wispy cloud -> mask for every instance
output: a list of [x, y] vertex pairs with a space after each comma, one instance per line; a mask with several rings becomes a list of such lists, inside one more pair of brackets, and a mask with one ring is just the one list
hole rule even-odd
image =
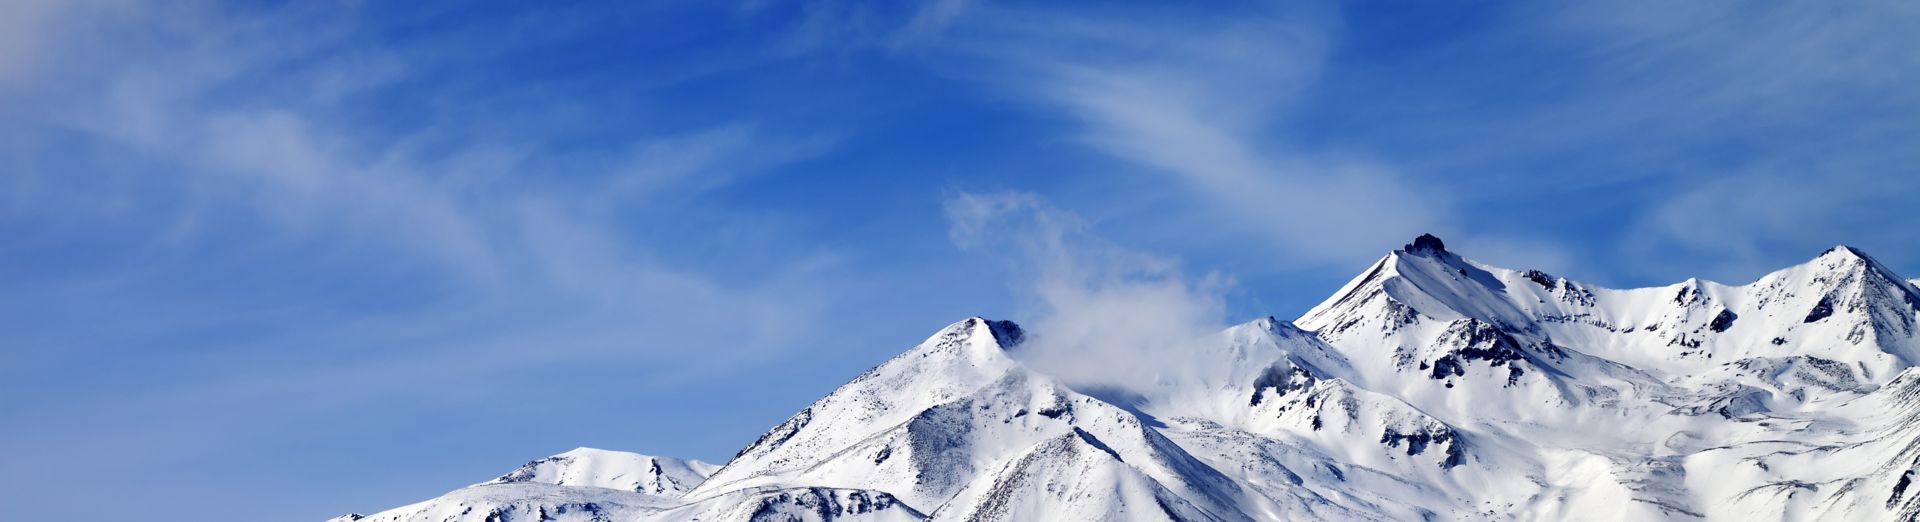
[[1631, 135], [1659, 140], [1655, 146], [1627, 153], [1630, 171], [1671, 173], [1644, 213], [1632, 222], [1627, 253], [1652, 260], [1647, 268], [1668, 271], [1682, 269], [1660, 260], [1708, 260], [1706, 270], [1720, 277], [1743, 281], [1837, 242], [1852, 242], [1869, 249], [1903, 249], [1911, 235], [1896, 231], [1920, 227], [1920, 218], [1891, 210], [1920, 197], [1920, 176], [1914, 175], [1920, 149], [1920, 92], [1910, 87], [1920, 79], [1920, 36], [1909, 29], [1920, 20], [1920, 9], [1908, 2], [1866, 2], [1839, 9], [1817, 4], [1669, 4], [1632, 2], [1592, 4], [1579, 11], [1540, 14], [1541, 26], [1565, 31], [1555, 39], [1595, 49], [1591, 65], [1601, 78], [1581, 91], [1579, 101], [1563, 105], [1556, 115], [1583, 122], [1584, 133], [1540, 133], [1545, 139], [1617, 141]]
[[0, 87], [9, 87], [26, 81], [46, 54], [41, 47], [46, 28], [54, 26], [52, 18], [63, 13], [57, 0], [21, 0], [0, 6]]
[[1327, 9], [1310, 9], [1139, 23], [1130, 18], [1011, 9], [984, 10], [946, 43], [959, 53], [994, 65], [977, 74], [985, 83], [1023, 94], [1080, 122], [1080, 140], [1095, 149], [1181, 181], [1212, 207], [1226, 209], [1223, 227], [1251, 231], [1291, 259], [1310, 262], [1354, 261], [1423, 230], [1448, 229], [1447, 198], [1441, 191], [1422, 192], [1403, 175], [1378, 159], [1309, 152], [1269, 132], [1314, 84], [1339, 29], [1338, 16]]
[[1477, 26], [1367, 63], [1336, 90], [1322, 94], [1332, 108], [1316, 119], [1361, 125], [1369, 139], [1401, 145], [1377, 149], [1413, 178], [1443, 177], [1453, 196], [1456, 223], [1479, 234], [1508, 234], [1502, 242], [1524, 246], [1557, 245], [1591, 277], [1623, 284], [1652, 284], [1692, 276], [1742, 280], [1805, 258], [1836, 241], [1856, 242], [1871, 250], [1907, 250], [1889, 231], [1920, 226], [1920, 222], [1888, 210], [1895, 200], [1920, 197], [1912, 182], [1920, 92], [1907, 87], [1920, 77], [1919, 39], [1909, 29], [1920, 16], [1907, 2], [1863, 2], [1842, 9], [1808, 3], [1746, 3], [1578, 2], [1503, 6]]
[[[372, 255], [435, 267], [485, 291], [548, 289], [587, 294], [602, 292], [638, 298], [648, 295], [619, 285], [582, 284], [581, 280], [697, 280], [701, 278], [654, 262], [646, 253], [649, 238], [625, 236], [605, 226], [625, 206], [646, 205], [661, 197], [686, 197], [823, 152], [832, 142], [826, 138], [772, 136], [747, 123], [729, 122], [679, 135], [639, 137], [622, 149], [630, 151], [570, 162], [553, 161], [541, 138], [511, 131], [478, 140], [442, 120], [419, 121], [400, 129], [369, 132], [331, 116], [341, 93], [414, 79], [409, 71], [431, 70], [444, 55], [382, 56], [373, 63], [317, 59], [349, 51], [339, 31], [317, 31], [318, 36], [275, 30], [310, 19], [279, 13], [193, 23], [195, 47], [179, 52], [130, 57], [98, 82], [99, 88], [62, 82], [43, 84], [38, 95], [51, 108], [21, 113], [169, 163], [171, 172], [146, 174], [176, 188], [157, 197], [188, 197], [189, 205], [171, 207], [176, 215], [189, 215], [217, 206], [245, 208], [274, 227], [273, 233], [308, 237]], [[315, 82], [327, 97], [234, 94], [263, 86], [256, 80], [270, 71], [307, 68], [300, 77], [353, 80]], [[59, 185], [66, 174], [24, 172], [44, 185]], [[37, 202], [40, 209], [53, 210], [59, 203]], [[260, 45], [266, 35], [277, 35], [273, 45]], [[456, 147], [428, 145], [459, 141]]]
[[[75, 317], [8, 335], [7, 354], [53, 375], [73, 372], [93, 357], [147, 362], [175, 378], [114, 382], [109, 374], [92, 390], [12, 384], [17, 400], [0, 411], [6, 422], [40, 425], [42, 433], [10, 435], [9, 447], [61, 448], [78, 442], [111, 446], [96, 458], [58, 463], [10, 454], [10, 466], [60, 468], [30, 479], [9, 472], [14, 491], [47, 491], [88, 473], [135, 478], [123, 465], [161, 466], [236, 451], [282, 430], [360, 411], [373, 416], [401, 414], [377, 404], [505, 404], [535, 376], [578, 367], [656, 382], [685, 381], [782, 357], [825, 336], [821, 323], [844, 299], [828, 276], [840, 269], [835, 252], [781, 235], [782, 220], [766, 214], [748, 224], [697, 203], [711, 192], [825, 153], [836, 146], [830, 134], [785, 134], [748, 120], [702, 120], [652, 132], [626, 132], [604, 147], [576, 148], [539, 117], [474, 120], [497, 100], [438, 83], [434, 75], [476, 55], [427, 45], [401, 49], [366, 45], [351, 11], [242, 10], [75, 4], [34, 20], [104, 11], [114, 15], [45, 27], [0, 51], [10, 101], [0, 102], [1, 132], [32, 139], [10, 151], [1, 214], [57, 235], [49, 248], [80, 261], [125, 263], [128, 269], [64, 274], [44, 270], [15, 288], [5, 308], [65, 310]], [[706, 227], [768, 228], [768, 233], [732, 233], [714, 255], [779, 252], [750, 272], [700, 265], [675, 254]], [[516, 94], [528, 113], [576, 114], [584, 99]], [[374, 102], [443, 87], [432, 102], [458, 110]], [[27, 61], [53, 47], [78, 58], [70, 62]], [[369, 109], [405, 117], [361, 118]], [[145, 441], [124, 440], [127, 432], [147, 433]], [[86, 334], [88, 320], [107, 331]]]
[[[1902, 2], [1876, 2], [1845, 10], [1820, 6], [1595, 2], [1500, 9], [1485, 27], [1416, 51], [1412, 58], [1382, 57], [1367, 70], [1329, 60], [1351, 35], [1340, 9], [1293, 6], [1216, 16], [1116, 16], [979, 4], [950, 19], [941, 37], [924, 45], [947, 52], [935, 66], [1071, 117], [1082, 143], [1119, 160], [1179, 181], [1197, 196], [1193, 212], [1217, 216], [1215, 231], [1240, 230], [1292, 262], [1352, 262], [1422, 231], [1439, 232], [1491, 262], [1574, 272], [1575, 277], [1645, 282], [1697, 274], [1742, 280], [1839, 240], [1897, 249], [1893, 223], [1913, 224], [1878, 209], [1920, 193], [1910, 180], [1920, 94], [1906, 87], [1920, 72], [1910, 26], [1920, 12]], [[1377, 130], [1371, 143], [1306, 126], [1338, 119], [1342, 110], [1389, 115], [1399, 128]], [[1536, 76], [1505, 77], [1497, 55], [1538, 70]], [[1608, 207], [1537, 204], [1583, 198]], [[1519, 208], [1550, 214], [1542, 219], [1514, 219]], [[1460, 64], [1459, 72], [1433, 68], [1430, 62]], [[1807, 183], [1807, 172], [1818, 172], [1830, 182]], [[1345, 85], [1324, 84], [1335, 71]]]
[[1233, 283], [1217, 273], [1190, 278], [1174, 260], [1130, 249], [1099, 237], [1082, 217], [1055, 207], [1036, 195], [1021, 192], [977, 193], [950, 193], [945, 205], [953, 241], [962, 249], [993, 255], [1015, 267], [1018, 290], [1035, 308], [1022, 323], [1030, 336], [1015, 354], [1025, 362], [1075, 385], [1095, 388], [1157, 382], [1219, 372], [1224, 362], [1180, 353], [1204, 337], [1226, 327], [1224, 293]]

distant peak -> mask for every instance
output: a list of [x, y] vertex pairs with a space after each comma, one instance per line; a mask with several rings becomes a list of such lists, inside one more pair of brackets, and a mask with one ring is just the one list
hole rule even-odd
[[1846, 278], [1857, 277], [1869, 281], [1874, 285], [1885, 285], [1893, 287], [1913, 307], [1920, 308], [1920, 285], [1915, 285], [1859, 249], [1845, 245], [1838, 245], [1824, 251], [1812, 261], [1781, 271], [1794, 270], [1810, 270], [1831, 275], [1843, 276], [1841, 280], [1853, 280]]
[[1859, 259], [1872, 259], [1866, 253], [1856, 248], [1844, 244], [1835, 246], [1824, 251], [1817, 257], [1821, 258], [1836, 257], [1847, 257]]
[[1427, 253], [1442, 253], [1446, 252], [1445, 245], [1441, 239], [1431, 234], [1422, 234], [1403, 247], [1403, 251], [1414, 254]]
[[1879, 277], [1897, 282], [1901, 281], [1901, 277], [1861, 250], [1847, 245], [1838, 245], [1822, 252], [1811, 264], [1818, 264], [1826, 270], [1858, 271], [1874, 274]]
[[963, 329], [970, 329], [985, 328], [996, 344], [1002, 349], [1010, 349], [1024, 341], [1025, 332], [1019, 325], [1011, 321], [986, 319], [980, 316], [972, 316], [958, 326]]
[[588, 447], [577, 447], [571, 450], [555, 455], [548, 458], [629, 458], [639, 460], [654, 460], [662, 458], [656, 456], [624, 451], [610, 450]]

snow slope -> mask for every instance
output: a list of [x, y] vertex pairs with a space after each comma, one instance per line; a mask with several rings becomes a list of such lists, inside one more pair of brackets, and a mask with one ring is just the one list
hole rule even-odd
[[505, 475], [425, 502], [348, 520], [411, 521], [569, 520], [1694, 520], [1911, 520], [1920, 514], [1920, 358], [1920, 288], [1858, 250], [1841, 246], [1742, 286], [1690, 279], [1661, 288], [1611, 289], [1541, 272], [1487, 266], [1449, 251], [1439, 238], [1424, 236], [1388, 254], [1295, 322], [1260, 318], [1167, 352], [1202, 364], [1172, 364], [1158, 377], [1080, 390], [1025, 364], [1020, 326], [976, 317], [957, 322], [801, 410], [747, 445], [725, 466], [582, 448], [530, 463]]
[[371, 515], [344, 515], [328, 522], [423, 522], [427, 521], [538, 522], [596, 522], [638, 520], [677, 521], [824, 521], [845, 520], [881, 522], [922, 520], [924, 516], [884, 492], [811, 487], [771, 487], [745, 488], [699, 499], [684, 496], [715, 470], [714, 466], [702, 462], [588, 448], [581, 448], [531, 462], [496, 479], [470, 486], [437, 498]]
[[683, 494], [699, 484], [718, 467], [704, 462], [588, 448], [578, 448], [567, 452], [531, 462], [509, 473], [484, 484], [533, 483], [604, 488], [672, 496]]

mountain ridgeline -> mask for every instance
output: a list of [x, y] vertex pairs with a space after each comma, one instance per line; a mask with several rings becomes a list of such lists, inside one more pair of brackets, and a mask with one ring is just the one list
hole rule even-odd
[[1920, 289], [1857, 249], [1838, 247], [1739, 287], [1694, 279], [1663, 287], [1613, 290], [1538, 271], [1485, 266], [1449, 251], [1440, 239], [1426, 234], [1378, 261], [1292, 323], [1268, 318], [1234, 326], [1166, 354], [1211, 362], [1206, 370], [1084, 390], [1023, 364], [1018, 346], [1029, 336], [1013, 323], [971, 317], [949, 326], [777, 424], [723, 465], [584, 448], [533, 462], [506, 475], [413, 505], [334, 521], [427, 521], [1096, 520], [1915, 520], [1920, 511], [1920, 330]]

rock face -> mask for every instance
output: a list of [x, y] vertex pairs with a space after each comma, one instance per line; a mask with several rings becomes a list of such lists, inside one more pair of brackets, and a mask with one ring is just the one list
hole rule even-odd
[[1449, 251], [1440, 239], [1425, 234], [1379, 260], [1294, 323], [1265, 317], [1167, 352], [1205, 365], [1139, 360], [1140, 364], [1189, 368], [1144, 381], [1073, 386], [1022, 362], [1025, 332], [1011, 322], [971, 318], [955, 323], [775, 425], [724, 465], [582, 448], [529, 463], [499, 478], [421, 503], [344, 521], [673, 520], [1440, 520], [1529, 519], [1632, 520], [1913, 520], [1920, 510], [1920, 355], [1920, 288], [1854, 248], [1839, 247], [1740, 287], [1696, 280], [1655, 288], [1609, 289], [1542, 272], [1485, 266]]

